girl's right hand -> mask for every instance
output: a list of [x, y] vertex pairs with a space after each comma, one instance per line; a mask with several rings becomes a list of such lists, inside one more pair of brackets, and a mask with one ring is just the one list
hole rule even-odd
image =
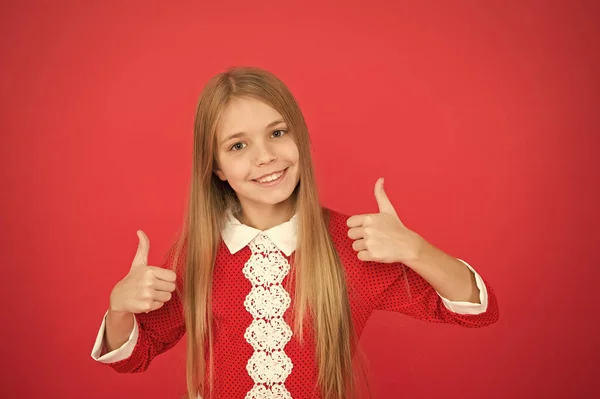
[[139, 243], [137, 251], [129, 272], [125, 277], [114, 286], [110, 296], [110, 311], [114, 313], [146, 313], [158, 309], [171, 299], [172, 293], [176, 287], [176, 275], [174, 271], [154, 266], [148, 266], [149, 240], [144, 231], [138, 230]]

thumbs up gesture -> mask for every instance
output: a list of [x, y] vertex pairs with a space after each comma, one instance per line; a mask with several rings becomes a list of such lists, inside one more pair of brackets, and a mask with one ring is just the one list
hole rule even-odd
[[408, 265], [418, 258], [425, 241], [420, 235], [406, 227], [399, 218], [395, 209], [384, 191], [383, 178], [379, 178], [376, 183], [374, 192], [380, 213], [356, 215], [350, 217], [346, 222], [349, 228], [348, 235], [354, 241], [352, 246], [360, 260], [367, 261], [374, 261], [384, 263], [392, 263], [399, 262]]
[[174, 271], [154, 266], [148, 266], [149, 240], [144, 231], [138, 230], [137, 233], [139, 240], [138, 248], [128, 274], [120, 281], [116, 284], [111, 293], [110, 298], [110, 310], [114, 312], [121, 312], [136, 313], [149, 312], [158, 309], [171, 299], [172, 293], [176, 287], [176, 275]]

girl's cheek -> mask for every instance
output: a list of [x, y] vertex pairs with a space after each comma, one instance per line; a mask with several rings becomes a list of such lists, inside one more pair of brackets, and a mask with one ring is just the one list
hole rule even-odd
[[240, 179], [245, 179], [249, 175], [252, 170], [251, 166], [251, 161], [249, 157], [241, 157], [232, 164], [232, 171], [235, 176]]

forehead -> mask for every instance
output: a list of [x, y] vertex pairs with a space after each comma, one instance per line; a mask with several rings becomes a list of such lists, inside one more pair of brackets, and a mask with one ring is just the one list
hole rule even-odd
[[272, 122], [279, 119], [283, 119], [279, 112], [262, 101], [253, 98], [241, 97], [234, 97], [228, 103], [223, 112], [217, 131], [219, 137], [229, 134], [241, 132], [250, 133], [254, 131], [258, 131], [263, 132], [266, 126]]

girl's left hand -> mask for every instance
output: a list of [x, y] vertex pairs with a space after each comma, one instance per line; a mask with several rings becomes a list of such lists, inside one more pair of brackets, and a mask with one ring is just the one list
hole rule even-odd
[[372, 261], [384, 263], [393, 263], [400, 262], [410, 267], [410, 263], [418, 259], [422, 250], [426, 244], [425, 240], [417, 233], [407, 228], [401, 221], [386, 194], [383, 187], [383, 177], [376, 182], [374, 192], [380, 213], [356, 215], [350, 217], [346, 222], [349, 228], [348, 235], [353, 241], [353, 249], [358, 252], [358, 258], [363, 261]]

